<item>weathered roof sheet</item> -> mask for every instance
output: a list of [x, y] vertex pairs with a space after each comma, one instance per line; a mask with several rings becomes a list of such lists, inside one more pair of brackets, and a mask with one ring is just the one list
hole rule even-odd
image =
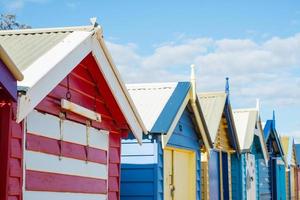
[[29, 66], [37, 59], [65, 38], [70, 34], [75, 31], [86, 31], [93, 30], [93, 26], [80, 26], [78, 27], [74, 27], [52, 28], [34, 29], [14, 30], [10, 30], [0, 31], [0, 43], [1, 45], [9, 56], [14, 62], [20, 71], [24, 71]]
[[147, 130], [150, 131], [154, 125], [164, 108], [174, 91], [178, 83], [147, 83], [145, 84], [128, 84], [126, 85], [129, 92], [145, 125]]
[[199, 93], [198, 96], [200, 103], [207, 125], [210, 135], [211, 138], [213, 142], [216, 138], [218, 131], [218, 130], [225, 104], [227, 95], [225, 92], [216, 92], [212, 93]]
[[59, 42], [63, 40], [70, 32], [49, 32], [45, 33], [43, 32], [39, 33], [23, 34], [4, 34], [0, 32], [0, 43], [14, 62], [21, 72], [23, 71], [38, 58], [45, 53]]
[[234, 120], [236, 128], [238, 138], [241, 150], [249, 150], [253, 142], [254, 135], [255, 131], [255, 127], [257, 119], [258, 111], [254, 109], [235, 109], [237, 110], [233, 110]]

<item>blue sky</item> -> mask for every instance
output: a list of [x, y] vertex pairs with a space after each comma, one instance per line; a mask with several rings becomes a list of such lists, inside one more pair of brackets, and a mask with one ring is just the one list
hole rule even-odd
[[256, 98], [260, 98], [263, 121], [271, 117], [273, 108], [276, 112], [278, 129], [281, 134], [300, 135], [300, 5], [300, 1], [272, 1], [268, 0], [262, 1], [257, 0], [247, 1], [153, 1], [80, 1], [64, 0], [60, 1], [50, 0], [0, 0], [0, 13], [16, 13], [18, 21], [37, 27], [49, 27], [83, 25], [88, 25], [90, 17], [96, 16], [104, 30], [104, 34], [109, 48], [126, 82], [139, 82], [188, 80], [189, 65], [194, 62], [197, 66], [198, 91], [205, 91], [224, 90], [224, 77], [229, 76], [231, 80], [231, 92], [233, 108], [254, 107]]

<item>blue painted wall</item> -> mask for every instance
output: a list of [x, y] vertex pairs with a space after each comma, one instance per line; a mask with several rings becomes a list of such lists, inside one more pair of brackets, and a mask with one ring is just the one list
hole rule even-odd
[[220, 198], [220, 170], [219, 166], [220, 166], [219, 152], [213, 150], [212, 149], [210, 153], [209, 166], [209, 184], [210, 200], [219, 200]]
[[195, 130], [195, 126], [191, 117], [191, 115], [187, 109], [186, 109], [182, 115], [170, 139], [168, 142], [167, 146], [186, 149], [189, 150], [193, 150], [196, 154], [196, 187], [197, 193], [196, 195], [197, 199], [201, 199], [201, 154], [199, 146], [200, 146], [199, 141], [199, 139]]
[[[135, 139], [126, 139], [122, 141], [121, 180], [121, 200], [163, 200], [163, 152], [159, 135], [152, 134], [151, 139], [144, 139], [142, 146], [138, 145]], [[186, 149], [195, 151], [196, 155], [196, 175], [197, 179], [195, 183], [197, 186], [197, 199], [201, 199], [201, 161], [200, 146], [197, 132], [195, 130], [195, 126], [191, 117], [191, 113], [186, 109], [185, 109], [167, 145], [167, 146]]]
[[259, 199], [262, 200], [267, 200], [271, 199], [271, 179], [270, 174], [271, 176], [270, 168], [266, 165], [265, 160], [261, 159], [259, 159], [257, 163], [258, 163], [259, 173]]
[[[276, 177], [277, 185], [276, 183], [277, 189], [277, 200], [285, 200], [286, 198], [286, 180], [285, 169], [285, 165], [283, 164], [277, 164], [276, 167]], [[278, 159], [280, 160], [279, 157]]]
[[[256, 199], [270, 199], [270, 187], [268, 179], [269, 179], [268, 173], [268, 168], [266, 168], [265, 162], [263, 157], [262, 148], [258, 136], [254, 136], [253, 143], [249, 152], [255, 156], [256, 180], [255, 179], [256, 185]], [[232, 196], [233, 200], [241, 200], [247, 198], [247, 184], [246, 180], [247, 176], [246, 167], [246, 153], [242, 153], [240, 159], [236, 155], [232, 155], [231, 159], [232, 167], [231, 165], [232, 173]]]
[[241, 200], [246, 198], [246, 180], [245, 182], [246, 173], [245, 169], [246, 169], [245, 155], [244, 153], [239, 156], [238, 158], [236, 154], [234, 154], [231, 156], [231, 160], [232, 180], [232, 199], [235, 200]]
[[157, 187], [156, 181], [158, 176], [157, 174], [158, 170], [157, 153], [158, 144], [155, 138], [151, 140], [143, 138], [143, 146], [139, 145], [135, 139], [127, 139], [122, 141], [121, 174], [121, 199], [128, 200], [136, 200], [140, 199], [149, 200], [154, 200], [158, 192]]

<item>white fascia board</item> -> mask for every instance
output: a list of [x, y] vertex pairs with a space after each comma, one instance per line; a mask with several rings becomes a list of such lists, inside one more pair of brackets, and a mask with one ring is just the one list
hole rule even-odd
[[92, 47], [92, 52], [95, 59], [98, 65], [100, 70], [104, 76], [105, 79], [109, 86], [111, 91], [119, 106], [132, 132], [137, 140], [140, 144], [142, 143], [143, 129], [139, 122], [133, 109], [125, 95], [120, 82], [117, 78], [117, 77], [114, 71], [113, 71], [109, 61], [105, 54], [101, 45], [96, 36], [93, 40]]
[[[200, 114], [200, 110], [198, 108], [196, 104], [196, 100], [195, 102], [192, 102], [192, 107], [195, 117], [197, 125], [203, 140], [207, 154], [208, 159], [210, 156], [210, 149], [211, 149], [207, 136], [208, 138], [209, 133], [206, 132], [203, 124], [201, 118]], [[197, 95], [196, 98], [198, 98]], [[201, 106], [200, 104], [199, 106]]]
[[19, 86], [24, 86], [29, 88], [25, 95], [21, 95], [18, 101], [17, 122], [22, 121], [42, 100], [46, 95], [73, 70], [91, 51], [91, 34], [94, 32], [75, 31], [69, 35], [46, 53], [43, 55], [33, 63], [23, 72], [24, 76], [24, 80], [18, 83]]
[[265, 140], [263, 135], [263, 131], [260, 120], [260, 117], [257, 117], [257, 126], [258, 128], [255, 134], [258, 135], [262, 148], [264, 158], [265, 162], [266, 165], [268, 166], [269, 155], [268, 152]]
[[166, 135], [162, 135], [162, 148], [165, 148], [169, 140], [175, 129], [177, 124], [181, 117], [190, 99], [190, 92], [188, 92], [185, 98], [176, 115]]

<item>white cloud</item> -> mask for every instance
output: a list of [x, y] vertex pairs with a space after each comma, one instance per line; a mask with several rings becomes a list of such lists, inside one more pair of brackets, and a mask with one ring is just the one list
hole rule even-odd
[[249, 39], [228, 39], [216, 40], [209, 38], [192, 38], [188, 39], [184, 37], [179, 41], [164, 43], [154, 48], [153, 53], [146, 55], [140, 55], [138, 45], [130, 44], [123, 45], [110, 42], [108, 46], [112, 53], [113, 57], [123, 76], [126, 82], [140, 82], [169, 81], [188, 80], [189, 76], [189, 65], [194, 62], [197, 66], [198, 86], [199, 91], [218, 90], [224, 90], [224, 77], [229, 76], [231, 80], [231, 91], [237, 106], [244, 106], [255, 105], [255, 98], [260, 98], [263, 104], [275, 107], [282, 106], [295, 105], [300, 106], [300, 38], [300, 34], [285, 38], [274, 37], [259, 43]]

